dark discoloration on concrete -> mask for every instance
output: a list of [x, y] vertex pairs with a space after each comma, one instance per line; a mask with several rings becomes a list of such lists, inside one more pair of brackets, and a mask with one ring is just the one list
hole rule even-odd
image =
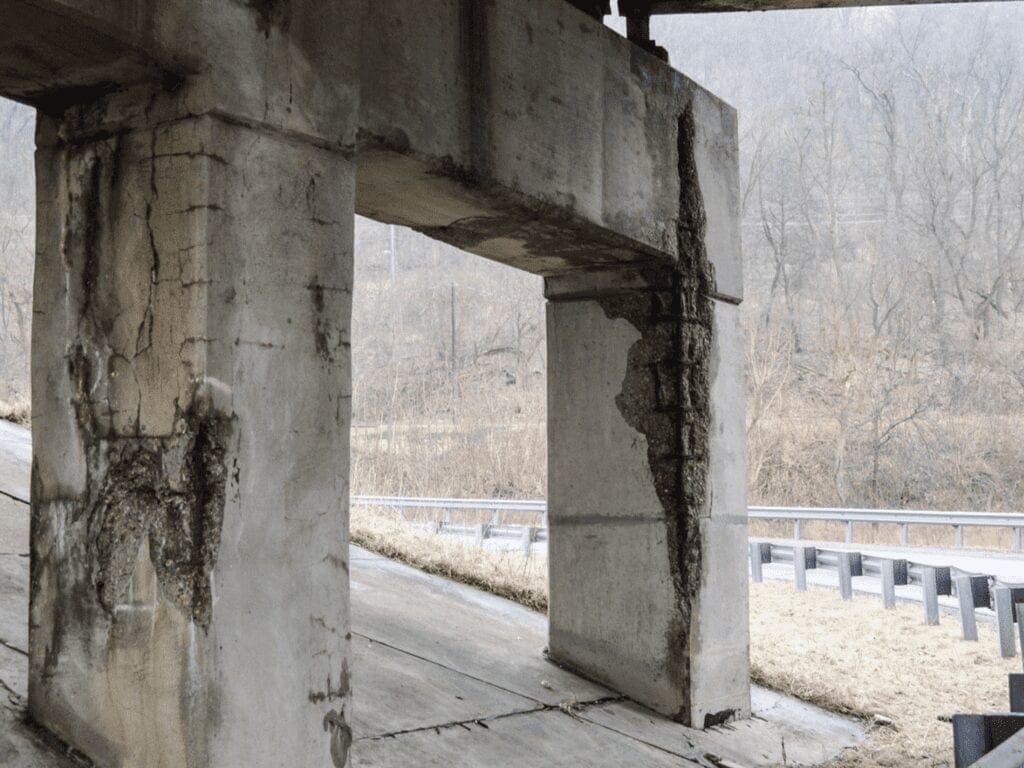
[[[148, 541], [150, 557], [163, 596], [175, 604], [184, 615], [206, 630], [211, 618], [210, 574], [215, 566], [220, 539], [227, 479], [226, 451], [232, 430], [231, 419], [207, 406], [197, 397], [179, 420], [183, 425], [182, 433], [167, 437], [121, 437], [90, 440], [86, 452], [89, 478], [86, 498], [78, 502], [70, 522], [83, 524], [87, 534], [80, 556], [84, 579], [76, 588], [89, 584], [95, 592], [95, 601], [113, 618], [116, 606], [126, 600], [142, 541]], [[87, 437], [92, 434], [91, 407], [78, 407], [80, 431]], [[81, 376], [84, 363], [71, 364], [79, 399], [84, 395]]]
[[[704, 247], [705, 215], [697, 175], [693, 144], [695, 129], [691, 107], [679, 119], [678, 157], [681, 193], [678, 232], [680, 260], [675, 268], [652, 272], [647, 281], [658, 288], [644, 292], [597, 298], [607, 317], [627, 319], [642, 335], [629, 351], [626, 376], [616, 403], [626, 422], [645, 436], [648, 446], [648, 459], [656, 490], [664, 510], [668, 536], [670, 570], [678, 601], [667, 640], [678, 652], [669, 655], [675, 667], [668, 673], [682, 690], [690, 690], [690, 627], [692, 610], [700, 582], [701, 554], [699, 522], [706, 506], [709, 461], [710, 395], [710, 363], [713, 311], [710, 297], [714, 291], [713, 271]], [[685, 722], [690, 714], [688, 705], [675, 716]]]
[[244, 5], [254, 13], [257, 28], [265, 37], [269, 37], [272, 30], [277, 29], [283, 32], [287, 31], [290, 23], [291, 9], [291, 0], [244, 0]]
[[[77, 343], [65, 352], [72, 405], [86, 470], [85, 494], [74, 502], [70, 525], [84, 524], [84, 541], [77, 543], [81, 579], [95, 590], [95, 601], [83, 601], [83, 605], [98, 605], [110, 616], [127, 595], [142, 542], [147, 540], [153, 567], [163, 596], [203, 629], [209, 626], [211, 610], [210, 578], [219, 545], [227, 478], [226, 453], [232, 427], [230, 418], [216, 411], [195, 385], [190, 397], [174, 403], [173, 429], [168, 434], [146, 435], [142, 419], [143, 391], [137, 391], [133, 417], [118, 425], [114, 417], [123, 406], [109, 390], [109, 382], [118, 372], [134, 374], [135, 360], [150, 351], [155, 308], [153, 287], [160, 278], [160, 264], [152, 229], [149, 233], [151, 267], [145, 289], [146, 304], [134, 343], [125, 350], [114, 346], [115, 328], [122, 311], [122, 289], [115, 285], [118, 263], [110, 258], [111, 206], [119, 199], [125, 161], [119, 139], [114, 137], [89, 145], [67, 148], [68, 188], [65, 258], [67, 270], [77, 277], [71, 287], [77, 304]], [[151, 226], [152, 203], [157, 197], [156, 172], [151, 163], [146, 225]], [[52, 653], [59, 653], [60, 642], [53, 642]]]
[[348, 756], [352, 741], [352, 731], [345, 718], [344, 711], [330, 710], [323, 719], [323, 727], [325, 732], [329, 733], [330, 743], [330, 754], [335, 768], [344, 768], [348, 763]]
[[326, 701], [331, 701], [343, 699], [350, 692], [351, 686], [351, 676], [347, 658], [342, 661], [337, 685], [336, 686], [328, 676], [324, 690], [320, 691], [311, 691], [308, 695], [308, 700], [313, 703], [318, 703]]
[[702, 727], [706, 730], [712, 728], [723, 725], [731, 720], [736, 716], [736, 709], [727, 709], [722, 711], [705, 715], [704, 722]]
[[88, 521], [92, 579], [101, 606], [113, 616], [114, 607], [126, 599], [142, 540], [148, 540], [150, 555], [162, 595], [204, 630], [209, 627], [212, 611], [210, 580], [219, 549], [227, 476], [225, 458], [231, 427], [229, 418], [194, 406], [185, 417], [184, 433], [170, 438], [125, 438], [102, 442], [91, 458], [96, 467], [89, 502], [83, 511]]
[[331, 289], [320, 283], [318, 277], [314, 277], [306, 287], [310, 291], [312, 307], [312, 332], [316, 354], [322, 360], [328, 363], [336, 362], [336, 352], [350, 348], [349, 342], [345, 341], [341, 332], [336, 324], [337, 318], [332, 317], [330, 311], [326, 305], [326, 293], [331, 290], [347, 290], [338, 288]]
[[463, 72], [470, 74], [466, 108], [469, 156], [470, 164], [480, 174], [487, 174], [490, 169], [491, 147], [491, 97], [489, 83], [489, 57], [486, 43], [488, 35], [487, 22], [491, 3], [487, 0], [460, 0], [459, 12], [461, 57], [463, 62]]

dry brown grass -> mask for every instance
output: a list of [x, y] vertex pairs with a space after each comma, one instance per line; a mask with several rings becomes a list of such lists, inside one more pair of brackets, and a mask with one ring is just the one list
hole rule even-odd
[[10, 400], [0, 399], [0, 419], [9, 421], [17, 424], [28, 425], [30, 420], [30, 407], [27, 399], [18, 397]]
[[390, 558], [401, 561], [425, 571], [477, 587], [543, 612], [547, 610], [547, 559], [538, 557], [524, 558], [521, 553], [492, 551], [469, 543], [459, 537], [433, 534], [414, 528], [391, 513], [371, 508], [354, 508], [350, 520], [350, 534], [352, 542]]
[[892, 719], [895, 726], [875, 728], [866, 743], [856, 750], [849, 750], [838, 765], [850, 768], [869, 766], [909, 766], [913, 768], [953, 765], [951, 725], [945, 720], [953, 713], [1003, 711], [1007, 708], [1007, 673], [1019, 670], [1019, 660], [1000, 658], [994, 628], [983, 624], [978, 627], [979, 643], [961, 641], [957, 620], [945, 617], [941, 626], [926, 626], [918, 606], [903, 605], [886, 612], [875, 599], [860, 598], [844, 603], [835, 591], [813, 588], [802, 594], [781, 583], [751, 584], [751, 655], [754, 681], [841, 713], [867, 717], [879, 714]]
[[[879, 714], [892, 720], [893, 726], [874, 727], [866, 743], [846, 753], [835, 768], [865, 768], [869, 766], [907, 766], [917, 768], [952, 766], [950, 715], [959, 712], [997, 711], [1006, 709], [1006, 674], [1017, 669], [1018, 661], [1000, 659], [994, 628], [980, 624], [978, 644], [961, 641], [956, 619], [944, 618], [940, 627], [924, 625], [919, 607], [903, 605], [886, 612], [876, 600], [861, 597], [846, 603], [833, 590], [813, 589], [801, 594], [785, 583], [752, 584], [750, 609], [752, 674], [755, 682], [840, 713], [870, 719]], [[358, 509], [353, 512], [351, 527], [353, 542], [419, 568], [487, 590], [541, 611], [547, 608], [547, 558], [534, 556], [527, 560], [518, 552], [499, 553], [483, 549], [458, 538], [422, 532], [383, 511]]]

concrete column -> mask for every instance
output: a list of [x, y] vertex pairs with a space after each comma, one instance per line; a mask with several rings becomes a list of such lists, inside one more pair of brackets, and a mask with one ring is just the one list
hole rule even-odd
[[40, 115], [37, 141], [38, 235], [32, 356], [34, 445], [29, 706], [33, 717], [99, 765], [122, 768], [220, 768], [347, 764], [348, 726], [347, 476], [350, 411], [349, 338], [354, 170], [346, 155], [288, 133], [209, 113], [196, 117], [175, 95], [123, 93], [55, 116]]
[[741, 333], [738, 307], [702, 296], [699, 281], [682, 272], [665, 271], [592, 273], [548, 279], [549, 457], [550, 656], [665, 714], [699, 727], [749, 712], [744, 432]]

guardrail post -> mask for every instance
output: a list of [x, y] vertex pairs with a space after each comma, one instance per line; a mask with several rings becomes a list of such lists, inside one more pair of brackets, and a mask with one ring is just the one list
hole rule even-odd
[[879, 562], [881, 574], [883, 604], [885, 608], [894, 608], [896, 604], [895, 586], [908, 584], [908, 562], [903, 559], [881, 559]]
[[1002, 658], [1013, 658], [1016, 654], [1016, 639], [1014, 635], [1014, 614], [1011, 589], [1004, 586], [997, 586], [993, 591], [995, 609], [1000, 645], [1000, 650]]
[[759, 583], [763, 581], [762, 564], [772, 562], [771, 544], [763, 542], [750, 542], [749, 546], [750, 550], [751, 577], [753, 581]]
[[529, 557], [533, 542], [535, 542], [537, 538], [537, 528], [532, 526], [526, 526], [523, 530], [521, 541], [521, 545], [525, 556]]
[[1024, 547], [1024, 529], [1018, 527], [1012, 528], [1012, 552], [1020, 553]]
[[[1024, 602], [1017, 602], [1015, 606], [1018, 631], [1022, 658], [1024, 658]], [[1024, 687], [1024, 681], [1020, 684]]]
[[473, 526], [475, 543], [479, 546], [482, 546], [485, 539], [489, 538], [490, 530], [490, 526], [487, 524], [478, 524]]
[[909, 524], [905, 523], [899, 523], [899, 538], [901, 546], [909, 546]]
[[954, 546], [959, 549], [964, 547], [964, 531], [962, 525], [954, 525]]
[[845, 544], [852, 544], [854, 540], [854, 526], [853, 521], [847, 521], [845, 525], [846, 526], [845, 533]]
[[816, 549], [807, 547], [798, 546], [793, 549], [794, 581], [796, 590], [801, 591], [806, 591], [807, 586], [806, 581], [806, 569], [816, 569]]
[[938, 589], [937, 586], [937, 572], [936, 568], [929, 566], [922, 567], [922, 578], [923, 600], [926, 624], [931, 625], [939, 625]]
[[852, 581], [853, 575], [862, 575], [861, 554], [856, 552], [851, 552], [841, 551], [837, 553], [837, 560], [839, 576], [839, 589], [843, 600], [851, 600], [853, 596]]
[[962, 630], [962, 636], [965, 641], [978, 641], [973, 584], [971, 576], [960, 576], [955, 579], [956, 584]]
[[[1024, 714], [1024, 674], [1020, 673], [1011, 673], [1009, 676], [1009, 684], [1010, 712], [1015, 713]], [[1024, 604], [1018, 604], [1018, 610], [1024, 609]]]

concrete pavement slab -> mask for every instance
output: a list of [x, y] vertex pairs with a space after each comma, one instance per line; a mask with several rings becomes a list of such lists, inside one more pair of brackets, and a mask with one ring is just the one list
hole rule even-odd
[[[511, 602], [383, 558], [354, 560], [351, 575], [351, 607], [353, 631], [388, 644], [522, 696], [550, 705], [570, 701], [587, 702], [614, 695], [611, 691], [561, 669], [543, 658], [547, 633], [545, 617]], [[359, 548], [353, 548], [353, 555], [358, 557]]]
[[32, 455], [30, 431], [25, 427], [0, 419], [0, 496], [9, 496], [26, 502], [29, 498]]
[[29, 558], [18, 555], [0, 555], [0, 645], [8, 645], [27, 653], [28, 645], [28, 598]]
[[354, 732], [367, 738], [433, 727], [442, 727], [449, 723], [491, 718], [511, 713], [535, 710], [542, 706], [535, 700], [517, 695], [459, 672], [372, 640], [362, 635], [353, 635], [353, 652]]
[[393, 768], [413, 766], [420, 768], [491, 768], [541, 768], [621, 768], [625, 766], [642, 766], [646, 768], [683, 768], [700, 764], [631, 739], [580, 718], [554, 709], [474, 723], [416, 732], [392, 738], [356, 741], [353, 754], [360, 768]]

